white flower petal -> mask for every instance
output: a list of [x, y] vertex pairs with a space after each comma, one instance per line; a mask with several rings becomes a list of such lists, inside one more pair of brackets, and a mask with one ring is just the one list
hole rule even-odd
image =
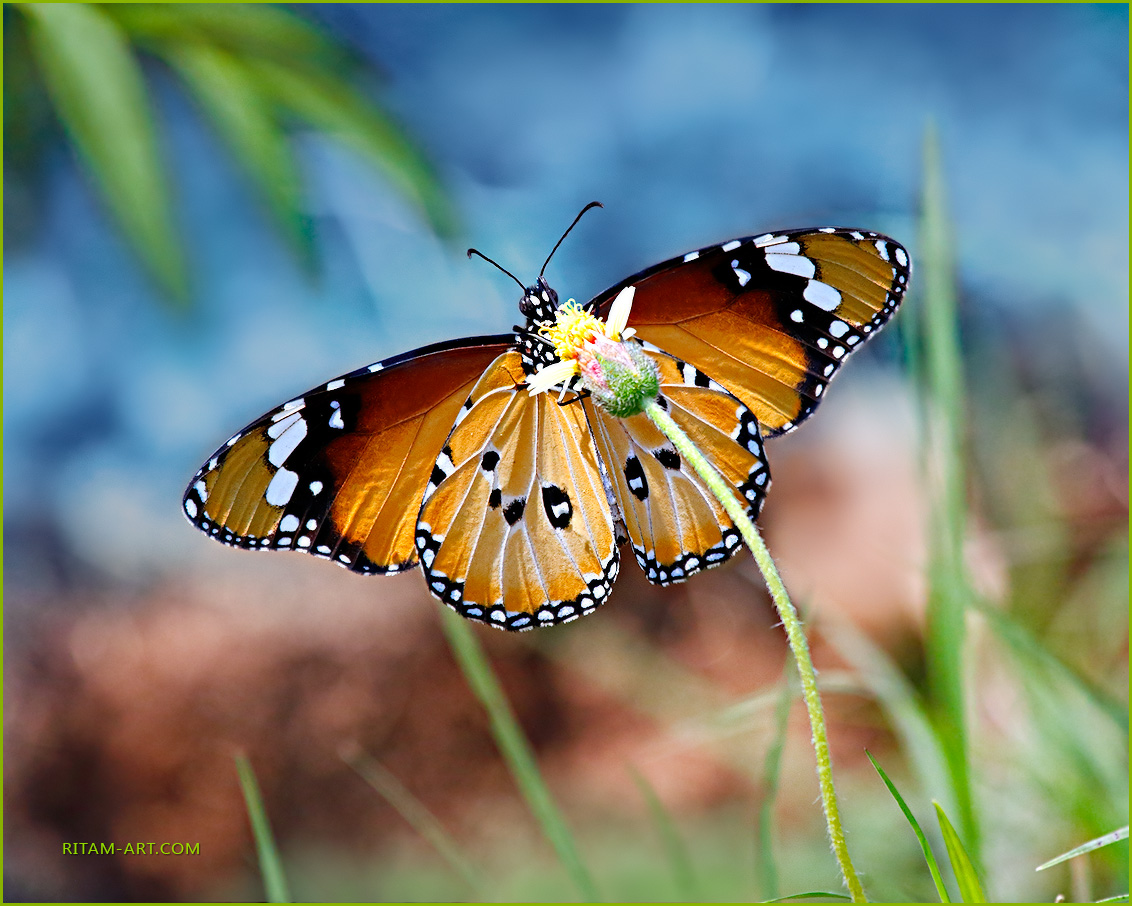
[[541, 392], [545, 392], [571, 378], [577, 373], [577, 365], [574, 360], [560, 361], [541, 369], [527, 379], [529, 394], [533, 396]]
[[622, 332], [626, 327], [635, 293], [635, 286], [628, 286], [621, 291], [612, 303], [607, 320], [607, 334], [613, 339], [620, 339]]

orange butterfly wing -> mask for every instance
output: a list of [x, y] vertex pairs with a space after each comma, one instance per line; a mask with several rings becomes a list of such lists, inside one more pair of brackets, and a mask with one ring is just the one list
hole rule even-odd
[[[197, 472], [183, 498], [183, 510], [195, 526], [221, 542], [246, 548], [304, 550], [362, 573], [392, 573], [421, 564], [431, 592], [465, 616], [505, 629], [523, 629], [569, 621], [606, 601], [619, 567], [618, 544], [627, 535], [650, 582], [669, 584], [724, 561], [740, 546], [737, 532], [723, 509], [645, 415], [615, 420], [586, 400], [563, 406], [545, 394], [530, 397], [514, 335], [466, 339], [422, 348], [330, 381], [268, 413], [232, 438]], [[902, 300], [911, 271], [907, 253], [897, 242], [875, 233], [827, 228], [750, 237], [703, 249], [643, 271], [596, 297], [586, 306], [603, 319], [623, 287], [636, 287], [630, 323], [661, 371], [661, 402], [722, 474], [753, 518], [758, 515], [770, 481], [761, 439], [789, 431], [811, 414], [844, 359], [887, 321]]]
[[902, 245], [875, 232], [830, 229], [793, 231], [743, 238], [689, 253], [638, 273], [596, 297], [588, 306], [604, 318], [615, 296], [628, 285], [636, 288], [629, 324], [642, 339], [703, 371], [743, 402], [757, 417], [767, 438], [791, 430], [814, 411], [825, 389], [847, 355], [883, 325], [901, 303], [910, 274], [910, 260]]
[[619, 563], [613, 519], [593, 441], [581, 405], [560, 406], [545, 394], [528, 395], [519, 352], [511, 350], [498, 357], [473, 388], [439, 457], [421, 507], [417, 536], [420, 561], [431, 592], [464, 616], [507, 629], [524, 629], [570, 621], [595, 609], [608, 598]]
[[224, 444], [196, 474], [183, 498], [183, 511], [196, 526], [220, 542], [245, 548], [303, 550], [362, 573], [394, 573], [417, 565], [414, 537], [419, 506], [437, 457], [468, 393], [489, 363], [514, 342], [508, 335], [467, 339], [425, 347], [364, 368], [323, 384], [261, 417]]

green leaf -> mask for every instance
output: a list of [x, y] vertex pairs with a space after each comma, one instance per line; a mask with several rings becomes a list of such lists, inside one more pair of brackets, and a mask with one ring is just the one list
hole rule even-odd
[[302, 212], [300, 177], [288, 139], [272, 115], [271, 105], [262, 98], [257, 85], [236, 57], [214, 46], [194, 41], [182, 41], [159, 46], [158, 51], [184, 80], [261, 193], [289, 239], [309, 264], [312, 254], [308, 222]]
[[918, 270], [921, 288], [915, 303], [921, 305], [920, 319], [926, 399], [925, 479], [931, 492], [929, 587], [925, 646], [931, 714], [947, 764], [959, 822], [978, 862], [980, 834], [971, 783], [966, 721], [966, 694], [963, 667], [966, 633], [966, 607], [973, 596], [964, 559], [966, 517], [965, 400], [951, 224], [946, 211], [946, 188], [937, 133], [930, 123], [924, 138], [924, 170]]
[[98, 8], [80, 3], [21, 4], [20, 10], [27, 16], [32, 49], [59, 117], [75, 143], [127, 237], [161, 285], [180, 302], [187, 296], [187, 276], [173, 225], [167, 186], [162, 172], [142, 74], [121, 29]]
[[430, 165], [400, 127], [371, 101], [341, 78], [264, 59], [248, 61], [249, 70], [259, 79], [263, 90], [273, 96], [277, 103], [314, 127], [336, 137], [378, 167], [402, 194], [417, 207], [436, 231], [443, 236], [453, 235], [456, 223], [455, 214]]
[[829, 898], [832, 899], [850, 901], [850, 897], [841, 893], [825, 891], [808, 891], [774, 898], [761, 902], [772, 903], [785, 902], [798, 899]]
[[268, 902], [290, 902], [288, 887], [256, 778], [249, 760], [243, 753], [236, 753], [235, 758], [239, 779], [256, 844], [260, 867]]
[[349, 55], [320, 30], [300, 17], [279, 6], [264, 4], [202, 4], [116, 3], [106, 5], [103, 10], [132, 36], [148, 43], [155, 41], [179, 43], [185, 40], [201, 40], [240, 55], [268, 57], [294, 65], [298, 60], [308, 67], [316, 63], [341, 65]]
[[959, 837], [947, 817], [942, 807], [937, 801], [933, 800], [939, 824], [948, 852], [952, 869], [955, 875], [963, 902], [968, 903], [985, 903], [987, 900], [971, 860]]
[[910, 824], [923, 852], [930, 873], [942, 903], [950, 903], [951, 899], [941, 876], [936, 859], [928, 841], [910, 809], [897, 789], [871, 754], [866, 750], [867, 756]]
[[1040, 871], [1087, 852], [1104, 847], [1128, 838], [1129, 834], [1129, 827], [1127, 826], [1093, 839], [1038, 866], [1035, 870]]

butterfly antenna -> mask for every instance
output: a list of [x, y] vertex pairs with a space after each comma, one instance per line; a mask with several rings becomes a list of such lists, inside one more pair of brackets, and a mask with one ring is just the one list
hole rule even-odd
[[570, 226], [558, 241], [547, 258], [538, 276], [542, 277], [546, 267], [553, 256], [566, 237], [587, 211], [595, 207], [604, 207], [600, 202], [594, 201], [586, 205], [576, 217]]
[[521, 281], [510, 272], [496, 262], [474, 248], [467, 249], [467, 255], [469, 260], [473, 254], [477, 255], [494, 266], [515, 281], [519, 285], [520, 289], [526, 292], [526, 288]]

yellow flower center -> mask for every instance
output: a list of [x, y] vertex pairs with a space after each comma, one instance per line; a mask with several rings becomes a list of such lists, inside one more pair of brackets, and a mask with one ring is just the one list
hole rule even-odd
[[584, 343], [599, 334], [607, 335], [606, 324], [584, 309], [582, 305], [573, 300], [569, 300], [557, 310], [555, 324], [540, 328], [540, 333], [554, 345], [556, 355], [563, 361], [575, 358]]

